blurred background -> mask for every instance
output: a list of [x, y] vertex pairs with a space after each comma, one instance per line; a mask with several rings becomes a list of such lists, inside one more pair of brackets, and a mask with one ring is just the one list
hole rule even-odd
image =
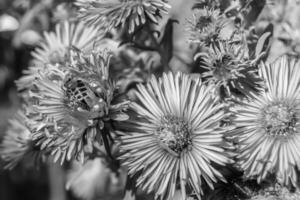
[[[37, 0], [1, 0], [0, 3], [0, 95], [0, 139], [5, 133], [8, 118], [12, 117], [19, 105], [19, 99], [15, 87], [14, 80], [18, 79], [22, 74], [22, 70], [26, 69], [31, 58], [30, 53], [42, 38], [42, 31], [49, 30], [58, 19], [62, 19], [68, 16], [56, 16], [63, 15], [63, 11], [56, 11], [60, 9], [59, 5], [66, 6], [72, 1], [57, 1], [47, 0], [43, 1]], [[29, 200], [58, 199], [56, 200], [73, 199], [71, 195], [64, 190], [64, 174], [59, 166], [47, 164], [41, 165], [38, 170], [36, 167], [30, 166], [24, 161], [13, 170], [9, 171], [0, 170], [0, 200], [15, 200], [20, 199]]]

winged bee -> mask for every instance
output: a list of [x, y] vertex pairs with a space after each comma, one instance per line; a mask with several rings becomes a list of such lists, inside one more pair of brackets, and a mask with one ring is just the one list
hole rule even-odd
[[74, 111], [78, 111], [87, 114], [90, 118], [94, 118], [103, 117], [107, 112], [107, 105], [103, 98], [101, 97], [102, 95], [98, 92], [101, 91], [101, 87], [93, 82], [89, 82], [84, 78], [82, 78], [78, 73], [76, 77], [72, 74], [68, 74], [65, 79], [64, 81], [63, 88], [66, 94], [69, 103], [68, 103], [70, 107], [74, 109]]

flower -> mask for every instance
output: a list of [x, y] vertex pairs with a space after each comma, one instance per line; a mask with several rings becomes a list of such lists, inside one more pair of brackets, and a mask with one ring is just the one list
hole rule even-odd
[[217, 95], [222, 99], [226, 98], [239, 97], [250, 97], [259, 92], [261, 88], [262, 83], [262, 79], [258, 76], [257, 72], [257, 68], [256, 64], [260, 57], [251, 60], [248, 56], [248, 48], [243, 43], [239, 44], [231, 43], [228, 41], [224, 41], [222, 42], [218, 42], [215, 46], [213, 45], [209, 48], [207, 53], [198, 53], [195, 57], [195, 59], [199, 57], [203, 58], [204, 62], [203, 68], [207, 70], [202, 75], [206, 83], [214, 85], [214, 90]]
[[9, 169], [13, 168], [23, 160], [28, 158], [37, 162], [41, 157], [43, 153], [37, 145], [33, 141], [31, 137], [30, 125], [33, 123], [27, 118], [23, 112], [19, 110], [16, 114], [15, 117], [9, 120], [9, 126], [6, 133], [0, 146], [0, 154], [1, 158], [5, 163], [4, 168]]
[[74, 47], [84, 52], [90, 52], [93, 48], [94, 45], [99, 38], [99, 30], [95, 27], [91, 26], [87, 26], [81, 22], [76, 23], [72, 22], [65, 21], [61, 23], [58, 23], [55, 27], [55, 32], [45, 32], [44, 35], [45, 40], [41, 43], [39, 48], [35, 49], [35, 51], [31, 53], [36, 62], [56, 64], [57, 63], [64, 63], [65, 59], [71, 47]]
[[87, 26], [80, 22], [77, 23], [65, 21], [64, 22], [57, 24], [55, 28], [55, 32], [44, 32], [44, 40], [41, 42], [40, 47], [36, 48], [32, 53], [33, 58], [33, 63], [28, 69], [23, 72], [25, 74], [16, 82], [19, 90], [25, 89], [31, 86], [33, 81], [36, 77], [39, 71], [45, 69], [48, 63], [53, 65], [58, 64], [63, 64], [67, 62], [69, 58], [70, 50], [73, 48], [79, 49], [84, 52], [91, 52], [94, 46], [98, 41], [100, 37], [98, 29], [92, 26]]
[[168, 8], [171, 6], [161, 0], [91, 0], [87, 1], [83, 0], [77, 0], [76, 4], [79, 8], [79, 17], [85, 21], [89, 24], [97, 25], [105, 28], [109, 30], [116, 27], [128, 25], [128, 32], [133, 33], [136, 29], [138, 27], [145, 24], [148, 20], [148, 22], [158, 23], [158, 16], [160, 16], [160, 12], [167, 13]]
[[289, 59], [284, 56], [277, 60], [272, 64], [261, 64], [260, 73], [266, 82], [266, 90], [259, 94], [255, 95], [253, 99], [245, 100], [240, 105], [233, 108], [233, 112], [237, 115], [233, 122], [239, 127], [233, 133], [233, 138], [237, 140], [238, 166], [244, 171], [246, 178], [256, 178], [259, 183], [269, 175], [274, 175], [280, 184], [287, 185], [291, 183], [295, 186], [297, 179], [296, 167], [300, 170], [300, 152], [298, 147], [300, 143], [300, 129], [299, 125], [300, 115], [300, 73], [299, 62], [293, 59]]
[[221, 14], [219, 9], [210, 9], [207, 7], [202, 8], [204, 9], [194, 9], [193, 17], [192, 18], [187, 20], [188, 24], [187, 28], [190, 33], [190, 41], [199, 43], [203, 45], [208, 46], [213, 42], [217, 41], [219, 38], [221, 29], [226, 25], [226, 18]]
[[228, 144], [224, 139], [224, 135], [229, 128], [221, 126], [221, 121], [228, 115], [224, 113], [223, 104], [218, 104], [210, 93], [211, 88], [203, 85], [199, 79], [193, 79], [189, 76], [185, 74], [179, 73], [175, 75], [168, 73], [158, 80], [153, 75], [147, 86], [139, 85], [136, 95], [140, 103], [132, 103], [132, 109], [137, 115], [136, 119], [132, 119], [132, 130], [128, 133], [121, 133], [120, 140], [121, 161], [128, 169], [129, 175], [137, 177], [136, 185], [149, 192], [155, 192], [156, 198], [163, 199], [173, 199], [177, 183], [179, 183], [184, 197], [181, 199], [186, 199], [186, 187], [192, 187], [199, 197], [202, 192], [201, 185], [203, 180], [213, 189], [213, 183], [219, 180], [226, 181], [214, 164], [225, 165], [231, 161], [228, 154], [224, 149]]
[[33, 137], [37, 144], [41, 145], [43, 149], [49, 149], [54, 157], [54, 161], [60, 159], [62, 164], [66, 160], [70, 160], [73, 158], [83, 161], [85, 153], [92, 153], [94, 144], [101, 144], [103, 135], [107, 129], [106, 124], [112, 121], [121, 121], [127, 119], [127, 115], [122, 112], [127, 108], [128, 101], [119, 101], [117, 97], [121, 95], [117, 91], [113, 82], [110, 78], [108, 73], [109, 59], [109, 54], [105, 52], [101, 54], [93, 53], [86, 57], [82, 53], [74, 52], [70, 66], [66, 66], [62, 68], [49, 65], [48, 68], [49, 72], [41, 72], [38, 79], [34, 83], [36, 89], [32, 91], [32, 97], [36, 99], [37, 103], [33, 106], [36, 112], [40, 113], [45, 119], [38, 128], [34, 129], [33, 133]]
[[52, 121], [48, 119], [46, 122], [40, 121], [39, 126], [33, 128], [32, 138], [35, 143], [40, 146], [42, 150], [49, 152], [49, 155], [53, 155], [53, 161], [56, 162], [59, 160], [62, 165], [66, 159], [69, 161], [74, 158], [78, 160], [83, 163], [85, 159], [85, 155], [88, 151], [92, 151], [93, 140], [96, 140], [97, 129], [93, 127], [86, 131], [87, 127], [85, 127], [83, 123], [79, 123], [81, 122], [75, 119], [73, 123], [60, 121], [58, 122]]

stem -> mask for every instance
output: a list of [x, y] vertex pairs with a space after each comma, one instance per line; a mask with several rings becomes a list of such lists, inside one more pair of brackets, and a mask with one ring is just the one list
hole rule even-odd
[[169, 65], [168, 58], [166, 58], [164, 51], [164, 50], [161, 45], [157, 42], [157, 40], [151, 32], [151, 30], [147, 25], [147, 31], [146, 31], [151, 41], [152, 42], [153, 42], [156, 48], [158, 53], [160, 54], [161, 58], [161, 62], [163, 66], [164, 70], [164, 72], [166, 72], [170, 70]]
[[108, 131], [107, 128], [104, 128], [103, 130], [102, 137], [105, 149], [108, 156], [107, 157], [107, 161], [109, 164], [109, 168], [117, 175], [119, 175], [118, 168], [119, 170], [120, 165], [119, 161], [114, 158], [111, 152], [111, 150], [109, 140], [111, 140], [111, 144], [113, 144], [113, 141], [110, 135], [109, 129]]
[[50, 191], [50, 195], [49, 199], [52, 200], [66, 200], [65, 184], [65, 180], [64, 171], [62, 168], [62, 167], [55, 163], [50, 163], [48, 166], [49, 179]]

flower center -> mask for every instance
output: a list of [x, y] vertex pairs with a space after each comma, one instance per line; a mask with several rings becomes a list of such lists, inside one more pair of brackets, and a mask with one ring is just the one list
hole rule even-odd
[[208, 16], [201, 16], [197, 21], [196, 25], [196, 29], [201, 30], [203, 30], [207, 27], [212, 23], [212, 17]]
[[186, 148], [188, 147], [191, 142], [190, 137], [190, 133], [188, 125], [184, 120], [178, 117], [172, 116], [166, 116], [162, 118], [160, 127], [157, 129], [158, 137], [159, 141], [163, 148], [165, 148], [169, 151], [174, 152], [177, 154], [181, 152]]
[[215, 66], [214, 75], [218, 80], [222, 80], [224, 81], [228, 80], [232, 78], [232, 73], [229, 68], [230, 68], [231, 56], [227, 55], [224, 55], [221, 60], [216, 60], [214, 66]]
[[263, 116], [262, 121], [263, 119], [264, 129], [265, 129], [267, 134], [271, 136], [287, 136], [293, 134], [295, 131], [296, 121], [297, 123], [296, 113], [293, 106], [283, 102], [275, 102], [265, 107], [262, 112]]

